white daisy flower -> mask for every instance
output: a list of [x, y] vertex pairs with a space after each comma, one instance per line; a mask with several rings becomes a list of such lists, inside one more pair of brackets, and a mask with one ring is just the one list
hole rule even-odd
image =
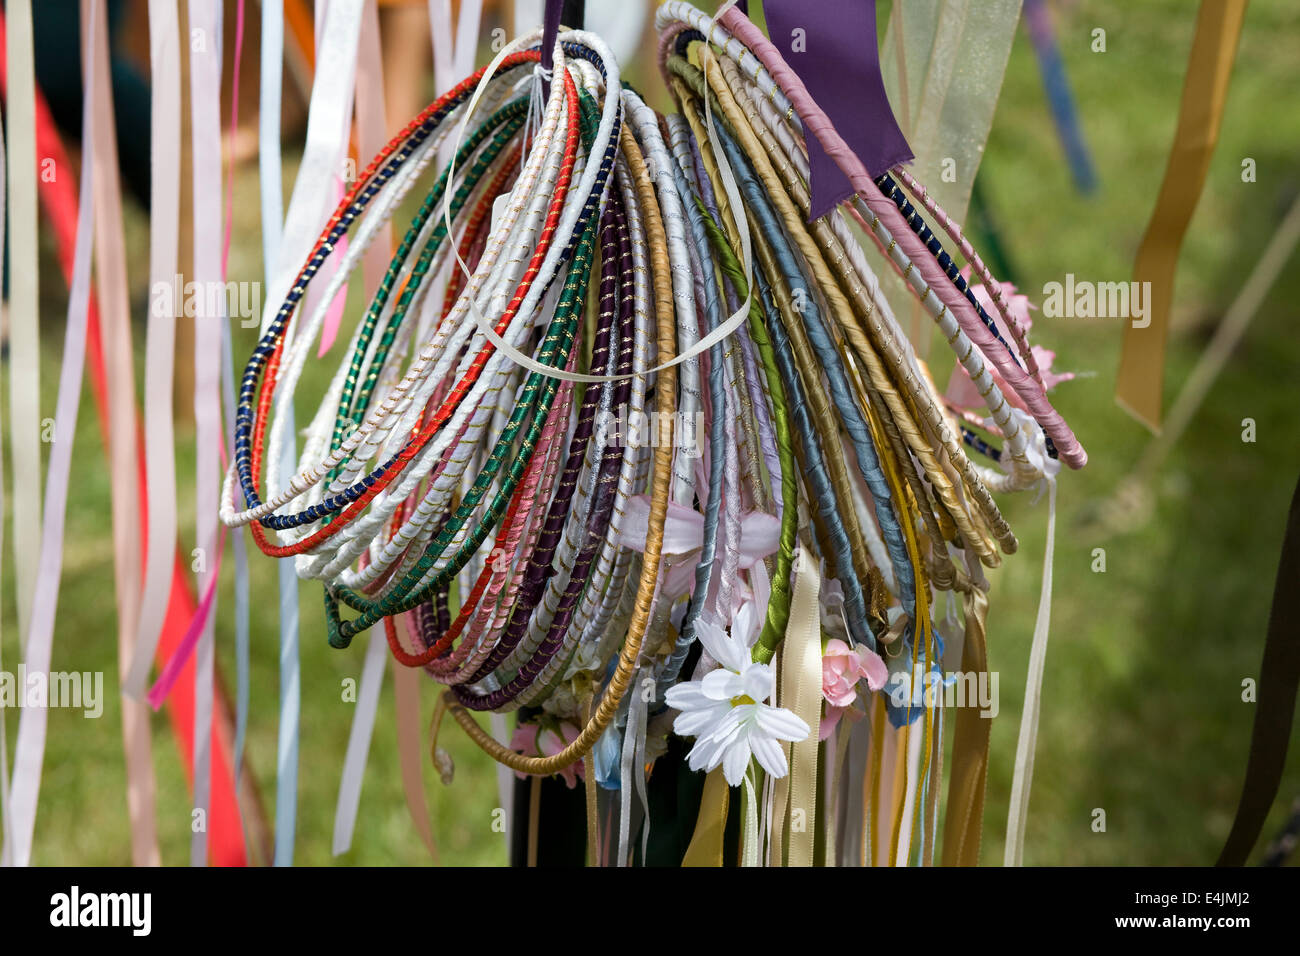
[[754, 602], [747, 602], [738, 612], [729, 635], [722, 626], [702, 616], [695, 623], [695, 633], [708, 654], [720, 665], [701, 680], [680, 683], [667, 690], [666, 703], [680, 712], [673, 725], [676, 734], [698, 738], [687, 759], [690, 769], [710, 771], [721, 765], [729, 786], [740, 786], [752, 755], [772, 777], [784, 777], [789, 770], [782, 741], [800, 742], [810, 734], [810, 727], [792, 711], [765, 703], [775, 688], [775, 676], [770, 665], [753, 662], [749, 647], [749, 636], [757, 631], [758, 617]]

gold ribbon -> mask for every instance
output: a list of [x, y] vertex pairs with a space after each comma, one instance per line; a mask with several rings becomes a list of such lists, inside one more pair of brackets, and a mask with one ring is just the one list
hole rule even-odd
[[[958, 709], [954, 731], [952, 765], [944, 830], [942, 861], [944, 866], [978, 866], [989, 752], [991, 720], [981, 717], [979, 708], [967, 706]], [[962, 668], [965, 673], [981, 675], [987, 671], [986, 623], [988, 607], [988, 595], [973, 585], [964, 595], [965, 632], [962, 656]]]
[[1144, 326], [1128, 325], [1125, 329], [1116, 389], [1116, 403], [1157, 433], [1161, 425], [1165, 352], [1176, 270], [1181, 244], [1202, 190], [1218, 136], [1247, 0], [1202, 0], [1185, 79], [1176, 134], [1156, 207], [1139, 249], [1134, 272], [1135, 282], [1149, 283], [1148, 314]]
[[708, 773], [702, 795], [699, 815], [692, 838], [682, 861], [682, 867], [723, 867], [724, 840], [729, 803], [729, 789], [720, 767]]

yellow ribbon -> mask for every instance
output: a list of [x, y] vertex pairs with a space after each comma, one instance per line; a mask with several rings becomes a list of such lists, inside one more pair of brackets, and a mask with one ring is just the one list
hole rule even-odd
[[723, 865], [724, 839], [729, 802], [729, 789], [720, 767], [707, 774], [695, 830], [682, 862], [682, 867], [719, 867]]
[[[957, 709], [953, 742], [952, 765], [944, 830], [942, 861], [944, 866], [978, 866], [989, 752], [991, 720], [981, 716], [978, 708], [967, 706]], [[981, 675], [987, 671], [986, 622], [988, 599], [984, 592], [973, 586], [964, 594], [965, 632], [962, 655], [962, 668], [965, 673]]]
[[1136, 283], [1149, 283], [1145, 297], [1149, 311], [1143, 326], [1129, 324], [1125, 329], [1116, 389], [1116, 403], [1155, 432], [1161, 427], [1164, 360], [1176, 269], [1181, 244], [1200, 195], [1218, 137], [1232, 67], [1248, 0], [1204, 0], [1200, 7], [1183, 90], [1178, 125], [1157, 204], [1138, 252], [1134, 274]]

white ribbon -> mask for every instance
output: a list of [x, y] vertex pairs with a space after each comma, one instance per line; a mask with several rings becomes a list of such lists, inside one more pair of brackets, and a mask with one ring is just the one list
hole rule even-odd
[[29, 638], [42, 525], [40, 474], [41, 448], [39, 317], [38, 192], [35, 122], [35, 84], [31, 0], [17, 0], [6, 4], [7, 95], [5, 103], [8, 157], [9, 277], [9, 312], [10, 438], [14, 472], [13, 513], [18, 626], [25, 654]]
[[1032, 775], [1046, 652], [1050, 627], [1057, 486], [1054, 473], [1045, 478], [1048, 494], [1048, 516], [1043, 576], [1039, 607], [1032, 641], [1025, 698], [1021, 719], [1009, 809], [1004, 861], [1005, 866], [1023, 866], [1023, 845]]
[[[382, 686], [387, 645], [382, 631], [376, 627], [370, 634], [341, 776], [334, 823], [332, 852], [337, 855], [347, 852], [351, 846], [364, 776]], [[366, 0], [358, 46], [358, 69], [355, 97], [359, 152], [364, 156], [375, 154], [383, 146], [386, 108], [382, 80], [382, 61], [376, 0]], [[391, 247], [390, 230], [384, 227], [378, 240], [365, 256], [367, 295], [372, 294], [386, 267]], [[290, 573], [288, 577], [296, 594], [296, 575]], [[286, 560], [281, 566], [292, 572], [294, 563]], [[379, 267], [372, 284], [373, 262]]]
[[[167, 0], [150, 0], [149, 26], [153, 87], [151, 106], [150, 292], [147, 325], [144, 398], [146, 477], [149, 493], [145, 578], [131, 667], [123, 679], [123, 691], [137, 697], [143, 695], [166, 616], [175, 568], [177, 523], [173, 402], [173, 383], [177, 302], [173, 301], [179, 239], [181, 83], [179, 26], [176, 4]], [[167, 297], [166, 309], [154, 296]]]
[[[222, 204], [220, 95], [221, 79], [220, 8], [216, 0], [189, 0], [191, 47], [190, 90], [194, 214], [193, 279], [201, 290], [221, 284]], [[198, 592], [205, 595], [218, 569], [221, 546], [217, 520], [220, 486], [221, 415], [220, 394], [221, 326], [226, 320], [224, 304], [217, 315], [208, 315], [205, 307], [196, 311], [194, 342], [194, 408], [196, 432], [196, 544], [202, 555], [202, 568], [197, 575]], [[195, 649], [195, 688], [193, 773], [194, 807], [210, 823], [211, 746], [215, 671], [215, 601]], [[191, 865], [207, 865], [208, 825], [194, 828], [191, 841]]]
[[[0, 706], [0, 826], [4, 827], [0, 835], [0, 866], [7, 865], [7, 852], [11, 842], [11, 819], [8, 808], [9, 800], [8, 750], [5, 714], [6, 708]], [[4, 536], [4, 518], [5, 500], [3, 442], [0, 442], [0, 580], [2, 575]], [[0, 191], [6, 187], [6, 167], [3, 134], [0, 130]], [[3, 656], [3, 633], [0, 627], [0, 673], [4, 673]], [[0, 218], [0, 249], [4, 246], [5, 222]], [[0, 623], [3, 618], [3, 594], [0, 590]], [[2, 409], [0, 409], [0, 420], [2, 420]]]
[[[28, 674], [42, 673], [48, 676], [62, 563], [63, 537], [72, 453], [83, 377], [90, 289], [94, 218], [93, 190], [94, 150], [86, 147], [82, 154], [76, 245], [55, 421], [56, 431], [47, 474], [41, 542], [25, 661]], [[42, 771], [48, 716], [47, 707], [23, 709], [19, 724], [9, 805], [12, 822], [6, 849], [7, 859], [15, 866], [29, 866]], [[92, 2], [83, 33], [83, 77], [94, 78], [96, 48], [93, 38], [99, 11]], [[95, 114], [91, 95], [83, 95], [82, 142], [88, 146], [94, 142]]]

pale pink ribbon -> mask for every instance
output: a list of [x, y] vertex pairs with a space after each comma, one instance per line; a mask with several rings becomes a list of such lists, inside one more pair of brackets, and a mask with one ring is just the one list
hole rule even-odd
[[[46, 480], [41, 545], [25, 659], [28, 672], [49, 673], [62, 561], [64, 531], [73, 447], [84, 368], [94, 230], [94, 153], [96, 114], [92, 96], [83, 96], [82, 142], [92, 146], [83, 152], [75, 253], [55, 421], [64, 438], [53, 443]], [[21, 713], [15, 750], [9, 809], [11, 822], [5, 850], [5, 862], [18, 866], [30, 865], [48, 722], [48, 707], [24, 709]], [[98, 73], [94, 59], [99, 48], [93, 41], [102, 13], [93, 2], [83, 14], [83, 76], [92, 80]]]
[[[141, 544], [139, 536], [139, 500], [138, 439], [130, 310], [127, 282], [120, 184], [104, 0], [90, 0], [97, 5], [91, 77], [87, 92], [99, 120], [94, 127], [93, 151], [95, 158], [94, 191], [99, 311], [102, 322], [108, 385], [111, 497], [118, 626], [118, 668], [125, 673], [131, 662], [141, 602]], [[155, 824], [155, 793], [148, 710], [142, 702], [125, 697], [122, 701], [122, 726], [133, 861], [137, 866], [161, 864]]]

